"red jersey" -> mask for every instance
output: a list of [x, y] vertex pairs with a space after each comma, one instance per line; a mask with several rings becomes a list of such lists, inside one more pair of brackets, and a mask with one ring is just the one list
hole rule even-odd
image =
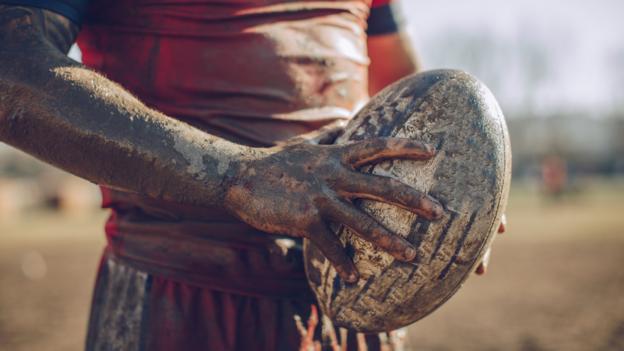
[[[60, 13], [82, 24], [78, 42], [83, 54], [83, 62], [129, 90], [149, 106], [205, 131], [237, 142], [255, 146], [265, 146], [313, 130], [338, 119], [349, 119], [367, 100], [368, 57], [366, 49], [367, 27], [380, 34], [397, 30], [387, 6], [378, 6], [378, 15], [370, 17], [371, 0], [320, 1], [250, 0], [100, 0], [87, 2], [82, 0], [0, 0], [4, 2], [43, 7]], [[105, 207], [113, 208], [113, 213], [107, 224], [108, 246], [100, 270], [95, 290], [87, 344], [87, 350], [291, 350], [297, 348], [299, 338], [293, 319], [295, 313], [305, 318], [313, 299], [304, 274], [300, 241], [259, 232], [229, 215], [221, 208], [198, 208], [160, 201], [128, 193], [103, 189]], [[375, 349], [380, 343], [373, 338], [369, 349]], [[353, 334], [349, 334], [351, 348], [356, 345]]]
[[253, 145], [268, 145], [318, 128], [337, 119], [349, 119], [367, 100], [367, 81], [366, 24], [370, 3], [364, 0], [338, 1], [174, 1], [168, 0], [136, 1], [113, 1], [97, 1], [90, 7], [78, 41], [85, 64], [103, 73], [135, 94], [148, 105], [209, 132], [237, 142]]

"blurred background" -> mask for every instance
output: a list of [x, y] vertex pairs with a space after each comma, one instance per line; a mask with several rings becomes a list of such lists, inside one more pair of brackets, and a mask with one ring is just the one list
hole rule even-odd
[[[403, 2], [411, 36], [426, 68], [461, 68], [484, 80], [499, 100], [508, 120], [513, 150], [514, 178], [508, 209], [508, 232], [497, 239], [488, 273], [483, 277], [472, 277], [458, 294], [440, 309], [408, 329], [408, 336], [412, 350], [624, 350], [624, 20], [624, 3], [620, 0], [539, 0], [407, 1]], [[106, 214], [98, 209], [99, 195], [96, 187], [45, 165], [0, 143], [0, 350], [82, 350], [91, 292], [104, 239], [103, 224]]]

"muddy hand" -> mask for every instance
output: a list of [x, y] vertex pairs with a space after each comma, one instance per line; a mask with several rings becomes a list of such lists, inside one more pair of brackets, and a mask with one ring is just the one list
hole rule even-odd
[[304, 143], [260, 150], [253, 158], [239, 163], [233, 180], [229, 185], [224, 205], [245, 222], [256, 228], [267, 232], [307, 238], [320, 249], [332, 263], [342, 278], [350, 283], [358, 280], [358, 273], [352, 261], [345, 252], [339, 239], [327, 225], [332, 222], [346, 225], [363, 238], [400, 260], [407, 261], [414, 259], [417, 251], [407, 240], [391, 232], [353, 204], [352, 200], [358, 198], [380, 201], [395, 205], [430, 219], [439, 218], [443, 212], [442, 206], [434, 199], [395, 179], [358, 172], [357, 167], [395, 158], [419, 160], [430, 159], [436, 153], [432, 147], [409, 139], [389, 138], [376, 138], [343, 145], [315, 145]]
[[[486, 273], [490, 258], [491, 254], [491, 247], [489, 247], [486, 252], [482, 260], [479, 265], [475, 271], [476, 275], [482, 275]], [[498, 229], [498, 234], [502, 234], [505, 232], [507, 223], [506, 217], [505, 213], [501, 218], [501, 222]]]

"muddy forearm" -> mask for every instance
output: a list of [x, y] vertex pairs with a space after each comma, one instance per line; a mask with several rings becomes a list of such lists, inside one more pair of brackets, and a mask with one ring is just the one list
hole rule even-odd
[[434, 147], [411, 140], [395, 138], [374, 138], [342, 145], [316, 145], [305, 143], [290, 143], [270, 149], [254, 149], [228, 142], [200, 131], [146, 107], [116, 84], [70, 60], [64, 55], [75, 38], [78, 28], [63, 16], [35, 8], [0, 6], [0, 139], [42, 159], [96, 183], [138, 192], [154, 197], [200, 206], [219, 204], [254, 228], [268, 232], [307, 238], [324, 253], [344, 279], [353, 283], [357, 278], [357, 270], [339, 239], [330, 229], [329, 223], [345, 224], [363, 238], [402, 261], [414, 260], [416, 251], [408, 241], [396, 235], [355, 206], [352, 200], [363, 199], [386, 202], [430, 219], [440, 218], [442, 206], [434, 199], [394, 179], [358, 172], [359, 167], [393, 158], [424, 160], [435, 156]]
[[137, 192], [154, 197], [197, 205], [218, 204], [223, 198], [225, 189], [224, 184], [232, 174], [236, 163], [254, 150], [217, 138], [148, 108], [117, 84], [67, 58], [58, 50], [42, 45], [35, 48], [0, 45], [0, 140], [52, 164], [95, 183]]

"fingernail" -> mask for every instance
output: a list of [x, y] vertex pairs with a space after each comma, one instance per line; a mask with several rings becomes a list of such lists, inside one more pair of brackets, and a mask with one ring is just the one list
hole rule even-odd
[[434, 218], [437, 219], [441, 218], [442, 217], [444, 213], [444, 209], [443, 208], [439, 203], [435, 202], [432, 208], [432, 213]]
[[356, 274], [354, 273], [350, 273], [347, 278], [347, 282], [351, 283], [355, 283], [356, 282], [358, 278]]
[[414, 259], [416, 255], [416, 251], [414, 248], [408, 247], [404, 252], [404, 256], [406, 260], [410, 261]]

